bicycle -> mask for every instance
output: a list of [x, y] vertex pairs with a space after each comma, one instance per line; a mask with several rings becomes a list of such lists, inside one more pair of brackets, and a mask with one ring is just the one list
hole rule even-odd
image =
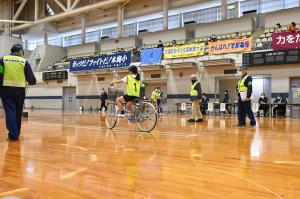
[[159, 111], [158, 112], [159, 115], [162, 116], [166, 116], [168, 113], [168, 107], [166, 103], [163, 103], [162, 99], [158, 108]]
[[158, 115], [161, 116], [166, 116], [168, 113], [168, 107], [166, 103], [164, 103], [161, 101], [159, 106], [157, 108], [157, 101], [152, 101], [152, 103], [151, 103], [154, 107], [157, 112]]
[[[133, 104], [130, 110], [127, 109], [126, 104], [123, 104], [123, 109], [125, 112], [125, 118], [127, 118], [129, 122], [136, 123], [138, 129], [143, 132], [148, 132], [152, 131], [155, 127], [157, 123], [158, 116], [156, 111], [154, 107], [151, 103], [137, 99], [133, 101]], [[106, 124], [107, 128], [112, 129], [115, 127], [119, 119], [117, 115], [118, 110], [116, 101], [117, 97], [121, 96], [120, 89], [116, 88], [109, 88], [108, 91], [108, 99], [106, 115]]]

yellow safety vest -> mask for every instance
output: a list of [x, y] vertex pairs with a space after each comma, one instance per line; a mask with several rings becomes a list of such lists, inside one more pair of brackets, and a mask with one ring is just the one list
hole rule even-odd
[[243, 92], [247, 92], [248, 91], [248, 87], [245, 86], [245, 80], [247, 79], [248, 75], [246, 75], [246, 76], [239, 80], [238, 85], [238, 91], [239, 93]]
[[195, 88], [196, 84], [200, 82], [198, 81], [197, 81], [192, 85], [190, 93], [191, 96], [198, 96], [198, 92]]
[[22, 57], [18, 56], [9, 55], [3, 57], [4, 65], [4, 73], [3, 86], [10, 87], [21, 87], [25, 88], [26, 86], [26, 80], [24, 71], [25, 67], [26, 61], [27, 60]]
[[127, 78], [127, 82], [126, 91], [128, 96], [140, 97], [140, 81], [137, 80], [130, 75], [128, 75]]
[[157, 100], [157, 94], [156, 93], [158, 92], [154, 91], [153, 91], [151, 95], [151, 100]]

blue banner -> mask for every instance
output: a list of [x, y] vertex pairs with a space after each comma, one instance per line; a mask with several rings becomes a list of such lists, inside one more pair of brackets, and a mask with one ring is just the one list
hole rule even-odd
[[70, 70], [71, 72], [80, 71], [84, 71], [102, 69], [112, 68], [129, 66], [131, 62], [131, 52], [126, 52], [124, 53], [117, 53], [108, 55], [104, 55], [88, 58], [80, 58], [78, 59], [70, 60]]
[[141, 64], [160, 64], [162, 59], [162, 48], [154, 48], [150, 49], [146, 49], [142, 50], [141, 57]]

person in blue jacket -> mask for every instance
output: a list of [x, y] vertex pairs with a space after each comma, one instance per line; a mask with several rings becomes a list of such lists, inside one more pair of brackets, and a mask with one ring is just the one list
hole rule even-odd
[[5, 112], [6, 118], [6, 126], [8, 130], [8, 141], [18, 141], [20, 136], [22, 115], [25, 98], [26, 90], [26, 84], [32, 85], [36, 84], [36, 79], [34, 75], [30, 65], [24, 57], [24, 52], [22, 44], [16, 44], [12, 46], [10, 55], [7, 55], [0, 59], [0, 95]]

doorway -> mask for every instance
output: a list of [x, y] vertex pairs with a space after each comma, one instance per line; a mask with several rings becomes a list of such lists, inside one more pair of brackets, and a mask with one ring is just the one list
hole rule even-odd
[[63, 87], [63, 110], [76, 110], [76, 87]]
[[[291, 104], [300, 104], [300, 77], [292, 77], [290, 80], [290, 100]], [[300, 116], [300, 110], [298, 106], [291, 106], [291, 116], [299, 118]]]
[[[256, 75], [258, 76], [252, 76], [253, 81], [252, 84], [253, 91], [252, 96], [252, 101], [256, 103], [258, 102], [259, 98], [261, 95], [261, 93], [265, 93], [266, 97], [268, 97], [270, 104], [271, 96], [271, 80], [269, 76], [262, 76]], [[224, 94], [225, 90], [227, 90], [229, 94], [231, 104], [232, 103], [238, 100], [237, 98], [236, 89], [237, 83], [239, 79], [239, 77], [234, 76], [236, 77], [228, 77], [220, 78], [219, 81], [219, 98], [221, 102], [222, 102], [224, 98]]]

